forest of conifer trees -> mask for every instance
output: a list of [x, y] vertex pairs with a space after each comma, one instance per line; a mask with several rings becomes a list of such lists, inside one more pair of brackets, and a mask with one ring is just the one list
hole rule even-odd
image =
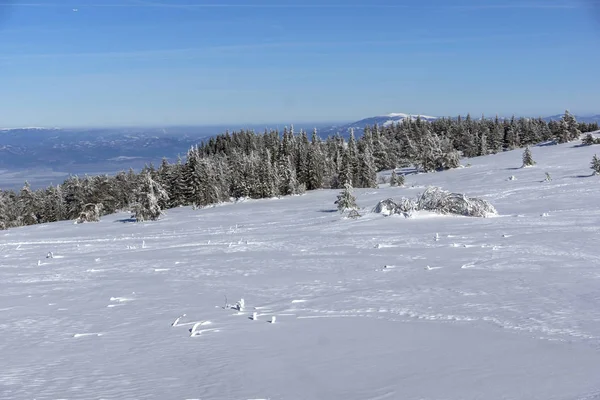
[[[0, 229], [64, 220], [86, 221], [121, 210], [131, 210], [138, 221], [156, 220], [164, 209], [188, 205], [200, 207], [241, 198], [264, 198], [297, 194], [321, 188], [342, 188], [348, 183], [353, 187], [368, 188], [377, 186], [376, 172], [412, 165], [423, 173], [459, 167], [461, 157], [473, 157], [496, 153], [547, 141], [562, 143], [579, 139], [582, 133], [598, 130], [598, 124], [578, 123], [568, 111], [560, 121], [547, 122], [542, 119], [502, 119], [442, 118], [431, 122], [407, 119], [396, 125], [366, 127], [361, 137], [356, 139], [353, 132], [347, 141], [338, 135], [321, 139], [315, 129], [310, 136], [304, 131], [294, 132], [293, 128], [285, 128], [283, 132], [272, 130], [261, 133], [250, 131], [227, 132], [191, 148], [184, 159], [170, 165], [165, 158], [159, 167], [147, 166], [138, 173], [131, 170], [111, 176], [105, 175], [79, 177], [71, 176], [60, 185], [34, 190], [26, 183], [20, 191], [0, 190]], [[90, 218], [90, 208], [101, 215]]]

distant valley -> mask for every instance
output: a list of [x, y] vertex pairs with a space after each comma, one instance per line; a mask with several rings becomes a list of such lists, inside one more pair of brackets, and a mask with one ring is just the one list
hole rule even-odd
[[[131, 168], [138, 170], [151, 163], [158, 166], [164, 156], [170, 162], [176, 162], [178, 156], [184, 157], [190, 147], [220, 133], [242, 129], [252, 129], [258, 132], [268, 129], [283, 130], [285, 125], [272, 125], [228, 126], [201, 126], [141, 128], [86, 128], [82, 129], [32, 128], [0, 129], [0, 188], [20, 188], [26, 180], [34, 187], [60, 183], [71, 174], [83, 175], [110, 174]], [[387, 126], [409, 117], [416, 120], [417, 115], [401, 113], [392, 113], [379, 116], [369, 117], [352, 123], [332, 125], [320, 123], [313, 124], [307, 123], [293, 125], [296, 133], [303, 129], [309, 132], [316, 127], [321, 138], [339, 134], [347, 138], [353, 129], [356, 136], [360, 136], [365, 126]], [[576, 116], [578, 121], [587, 122], [600, 121], [600, 115], [586, 117]], [[420, 115], [421, 119], [431, 121], [439, 118], [434, 116]], [[558, 120], [563, 115], [556, 115], [544, 118]]]

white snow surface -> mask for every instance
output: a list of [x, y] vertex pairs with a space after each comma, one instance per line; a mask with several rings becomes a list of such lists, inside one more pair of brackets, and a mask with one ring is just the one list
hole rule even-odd
[[[196, 210], [187, 207], [170, 210], [160, 222], [128, 223], [128, 213], [105, 216], [99, 223], [74, 224], [69, 221], [0, 231], [0, 397], [4, 399], [461, 399], [600, 399], [600, 176], [590, 176], [589, 162], [600, 147], [578, 147], [572, 144], [532, 148], [535, 167], [522, 169], [522, 150], [467, 160], [472, 166], [440, 173], [407, 175], [407, 187], [354, 190], [363, 218], [343, 220], [333, 204], [338, 191], [322, 190], [283, 199], [252, 200]], [[379, 200], [414, 196], [431, 184], [491, 201], [501, 216], [486, 219], [418, 214], [414, 219], [370, 213]], [[246, 306], [239, 311], [232, 308], [243, 297]], [[554, 180], [544, 183], [546, 171]]]

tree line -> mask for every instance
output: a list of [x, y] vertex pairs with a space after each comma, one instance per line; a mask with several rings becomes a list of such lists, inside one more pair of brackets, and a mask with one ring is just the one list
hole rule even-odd
[[460, 167], [460, 157], [473, 157], [496, 153], [547, 141], [562, 143], [579, 139], [582, 133], [598, 130], [598, 123], [579, 123], [567, 110], [560, 121], [547, 122], [542, 119], [513, 118], [509, 119], [494, 119], [463, 117], [432, 120], [408, 119], [386, 126], [367, 126], [358, 140], [352, 131], [347, 140], [338, 134], [324, 139], [319, 137], [315, 129], [310, 136], [306, 131], [295, 132], [293, 128], [284, 128], [283, 132], [268, 129], [261, 133], [245, 130], [220, 134], [189, 149], [185, 158], [171, 164], [164, 158], [160, 166], [148, 165], [138, 173], [132, 170], [120, 172], [113, 176], [70, 176], [61, 184], [35, 190], [26, 182], [20, 191], [0, 190], [0, 229], [64, 220], [90, 221], [119, 210], [131, 210], [138, 221], [157, 219], [165, 209], [189, 205], [200, 207], [241, 198], [263, 198], [300, 194], [308, 190], [327, 188], [337, 189], [346, 187], [375, 188], [377, 171], [413, 166], [421, 171], [428, 172]]

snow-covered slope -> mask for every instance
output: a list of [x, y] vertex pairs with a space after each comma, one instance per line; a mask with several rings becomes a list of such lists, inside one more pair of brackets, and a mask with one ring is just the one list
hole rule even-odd
[[[162, 221], [140, 224], [128, 223], [128, 214], [105, 216], [100, 223], [75, 225], [67, 221], [0, 232], [0, 398], [13, 399], [386, 399], [600, 399], [600, 256], [598, 252], [600, 177], [590, 176], [589, 162], [600, 147], [578, 147], [572, 144], [531, 148], [538, 165], [521, 170], [521, 150], [468, 160], [471, 167], [439, 173], [407, 176], [407, 187], [355, 190], [364, 217], [356, 220], [341, 219], [333, 204], [337, 191], [322, 190], [295, 197], [228, 204], [203, 210], [173, 209]], [[369, 213], [380, 199], [417, 195], [429, 184], [489, 199], [501, 215], [485, 219], [429, 215], [408, 219]], [[239, 312], [224, 305], [243, 298], [246, 308]], [[547, 171], [554, 180], [543, 182]]]

